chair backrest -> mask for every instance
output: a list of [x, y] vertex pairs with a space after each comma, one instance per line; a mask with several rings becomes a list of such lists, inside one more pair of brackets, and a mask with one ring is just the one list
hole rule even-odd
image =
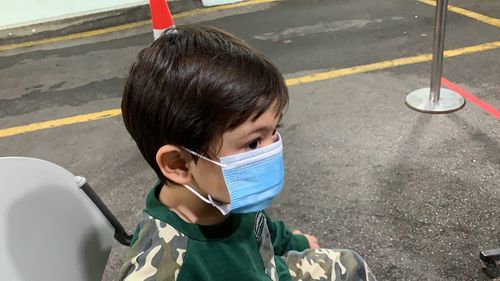
[[0, 279], [12, 281], [69, 281], [93, 281], [101, 279], [112, 246], [114, 231], [113, 227], [95, 205], [78, 186], [72, 173], [53, 163], [38, 159], [19, 157], [5, 157], [0, 160]]

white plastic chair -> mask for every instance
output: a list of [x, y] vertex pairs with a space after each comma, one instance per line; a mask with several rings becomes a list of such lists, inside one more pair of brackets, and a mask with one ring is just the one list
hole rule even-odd
[[481, 261], [485, 264], [485, 268], [483, 268], [483, 271], [488, 277], [492, 279], [500, 277], [500, 248], [496, 249], [484, 251], [480, 252], [480, 257]]
[[39, 159], [19, 157], [2, 157], [0, 163], [0, 279], [11, 281], [92, 281], [101, 280], [103, 272], [109, 256], [114, 236], [121, 244], [130, 245], [130, 238], [121, 225], [92, 190], [83, 177], [76, 177], [69, 171], [53, 163]]

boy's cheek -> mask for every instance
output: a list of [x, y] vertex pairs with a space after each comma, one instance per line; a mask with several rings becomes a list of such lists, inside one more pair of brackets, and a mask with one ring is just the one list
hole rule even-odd
[[203, 191], [211, 195], [215, 199], [224, 203], [230, 203], [230, 198], [221, 170], [218, 166], [214, 165], [205, 165], [204, 167], [200, 167], [201, 169], [198, 174], [200, 179], [196, 179], [200, 186]]
[[221, 177], [216, 177], [213, 182], [213, 185], [209, 185], [212, 189], [212, 196], [218, 200], [224, 203], [230, 203], [230, 197], [222, 175], [219, 176]]

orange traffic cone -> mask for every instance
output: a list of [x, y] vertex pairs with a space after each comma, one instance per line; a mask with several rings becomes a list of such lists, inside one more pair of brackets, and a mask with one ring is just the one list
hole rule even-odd
[[150, 8], [152, 20], [153, 34], [155, 40], [167, 29], [173, 26], [175, 27], [175, 24], [167, 4], [166, 5], [166, 0], [150, 0]]

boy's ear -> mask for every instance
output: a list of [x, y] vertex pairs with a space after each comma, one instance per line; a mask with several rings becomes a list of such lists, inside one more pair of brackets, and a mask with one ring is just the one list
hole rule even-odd
[[156, 158], [157, 163], [162, 172], [165, 177], [174, 182], [180, 184], [188, 184], [191, 180], [191, 173], [189, 169], [188, 163], [191, 159], [186, 158], [186, 154], [183, 150], [176, 146], [167, 144], [163, 146], [157, 151]]

